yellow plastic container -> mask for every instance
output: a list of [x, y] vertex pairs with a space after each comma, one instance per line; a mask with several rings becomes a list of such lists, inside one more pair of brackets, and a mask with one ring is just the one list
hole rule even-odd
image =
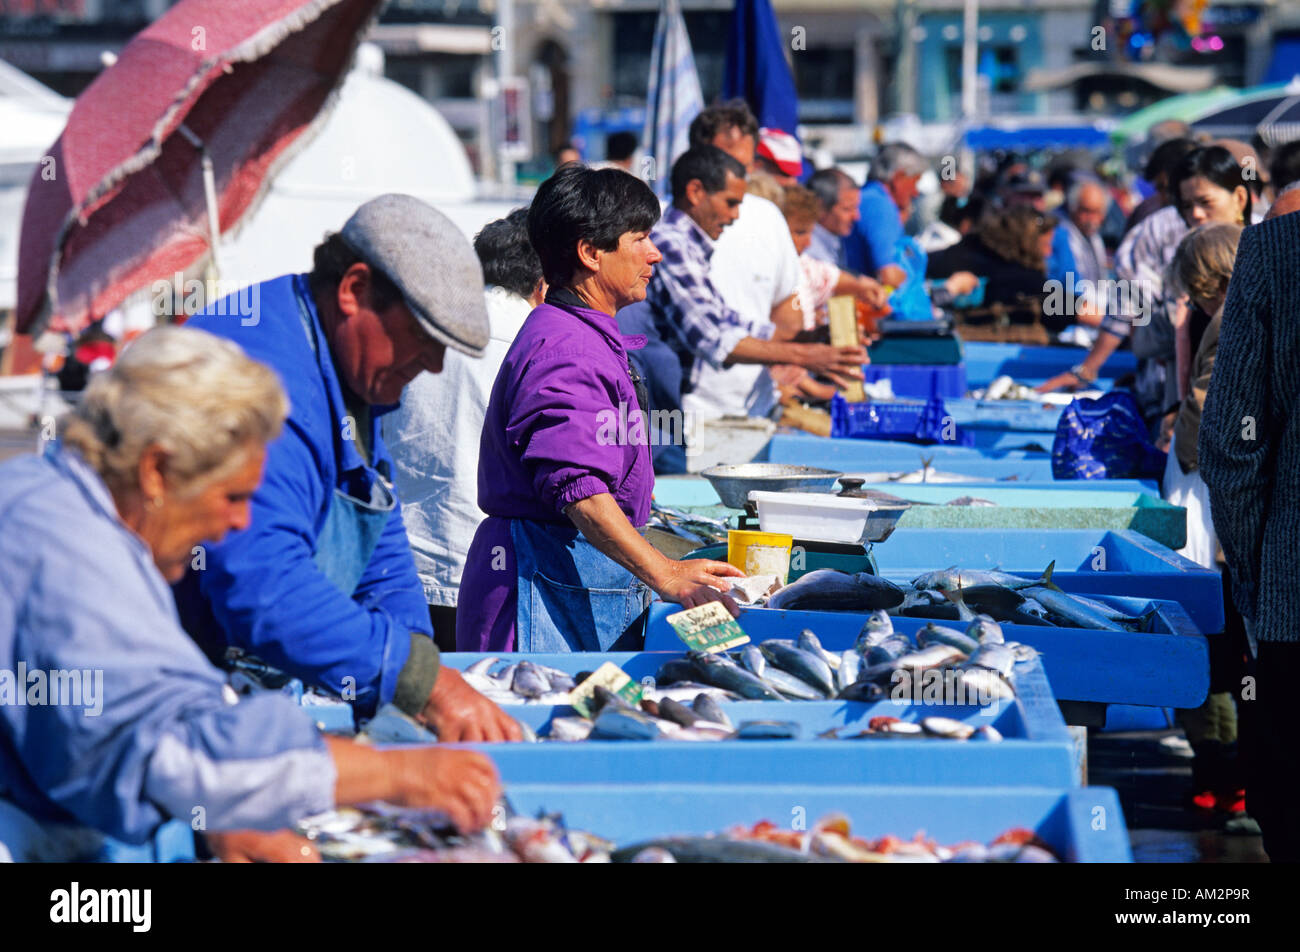
[[729, 530], [727, 561], [748, 575], [776, 574], [783, 586], [787, 583], [793, 538], [790, 534], [741, 530]]

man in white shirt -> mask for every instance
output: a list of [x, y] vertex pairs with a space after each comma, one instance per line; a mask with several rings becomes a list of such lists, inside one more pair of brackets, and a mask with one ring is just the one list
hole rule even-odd
[[545, 292], [541, 266], [526, 231], [527, 208], [521, 208], [481, 229], [473, 243], [483, 268], [491, 336], [483, 357], [474, 361], [448, 351], [440, 374], [420, 374], [405, 388], [401, 408], [386, 418], [384, 436], [396, 465], [395, 480], [403, 504], [402, 517], [428, 604], [437, 644], [442, 650], [455, 651], [455, 611], [468, 548], [483, 515], [477, 506], [479, 445], [486, 408], [495, 378], [513, 340], [530, 312], [542, 301]]
[[[737, 219], [716, 241], [710, 265], [710, 279], [727, 304], [747, 322], [753, 337], [770, 337], [763, 329], [771, 325], [793, 331], [803, 328], [796, 293], [799, 277], [798, 257], [783, 214], [771, 201], [746, 193]], [[757, 364], [734, 364], [721, 368], [703, 367], [693, 390], [683, 396], [683, 408], [702, 420], [731, 415], [767, 417], [777, 406], [777, 391], [765, 366]], [[743, 100], [734, 100], [704, 109], [690, 124], [691, 147], [714, 145], [744, 165], [747, 174], [754, 170], [758, 123]]]

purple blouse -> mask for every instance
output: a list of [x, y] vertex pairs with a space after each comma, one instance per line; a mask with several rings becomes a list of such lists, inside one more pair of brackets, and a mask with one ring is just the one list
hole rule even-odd
[[468, 651], [508, 651], [514, 648], [517, 582], [509, 519], [514, 518], [569, 525], [563, 510], [569, 504], [602, 493], [610, 493], [633, 526], [642, 527], [648, 520], [654, 481], [651, 458], [627, 361], [627, 351], [645, 346], [644, 336], [623, 337], [613, 316], [591, 309], [567, 310], [544, 303], [531, 312], [509, 350], [492, 388], [481, 437], [478, 478], [478, 505], [489, 517], [479, 526], [469, 552], [458, 599], [457, 649]]

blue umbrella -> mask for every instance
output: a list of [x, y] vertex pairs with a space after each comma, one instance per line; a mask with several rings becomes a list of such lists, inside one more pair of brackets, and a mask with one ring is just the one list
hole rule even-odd
[[646, 155], [650, 162], [645, 175], [661, 200], [667, 196], [672, 164], [689, 146], [689, 124], [703, 108], [703, 99], [689, 38], [681, 12], [678, 0], [661, 0], [652, 50], [643, 141]]
[[724, 87], [724, 97], [743, 97], [757, 118], [761, 127], [781, 130], [797, 137], [798, 105], [794, 82], [785, 55], [785, 44], [769, 0], [736, 0], [731, 19], [727, 47]]

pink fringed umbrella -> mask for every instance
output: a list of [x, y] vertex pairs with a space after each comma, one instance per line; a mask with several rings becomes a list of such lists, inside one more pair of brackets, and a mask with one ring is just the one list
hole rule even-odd
[[16, 318], [19, 333], [48, 329], [75, 333], [138, 290], [215, 255], [219, 235], [236, 226], [253, 207], [278, 166], [309, 137], [346, 72], [356, 45], [384, 0], [183, 0], [132, 40], [113, 64], [77, 99], [65, 129], [34, 173], [22, 221]]

